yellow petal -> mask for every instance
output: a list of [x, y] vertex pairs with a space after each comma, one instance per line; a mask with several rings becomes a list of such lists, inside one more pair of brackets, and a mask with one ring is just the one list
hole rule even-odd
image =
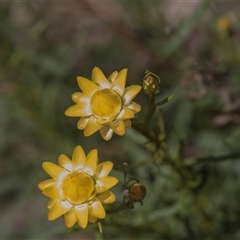
[[102, 87], [100, 88], [110, 88], [110, 84], [109, 82], [103, 73], [100, 69], [101, 68], [95, 67], [94, 66], [92, 73], [92, 81], [96, 83]]
[[84, 116], [82, 117], [90, 116], [92, 113], [90, 106], [90, 104], [88, 103], [83, 102], [79, 103], [75, 105], [71, 106], [65, 111], [65, 115], [67, 116], [74, 117], [79, 117]]
[[76, 93], [72, 94], [72, 100], [76, 103], [83, 103], [81, 102], [89, 103], [90, 101], [90, 99], [82, 92], [74, 92]]
[[83, 130], [86, 126], [90, 118], [88, 117], [84, 117], [80, 118], [80, 119], [77, 124], [77, 128], [81, 130]]
[[83, 205], [79, 205], [75, 206], [74, 211], [75, 215], [76, 215], [79, 226], [83, 228], [86, 228], [88, 221], [88, 204], [81, 204]]
[[103, 139], [107, 141], [111, 139], [113, 134], [113, 130], [107, 125], [103, 126], [100, 130], [100, 133]]
[[50, 210], [53, 206], [54, 206], [55, 202], [60, 201], [56, 199], [50, 199], [48, 202], [47, 208]]
[[84, 172], [85, 172], [92, 176], [95, 174], [96, 168], [98, 161], [98, 153], [97, 149], [92, 149], [94, 150], [91, 150], [87, 156], [87, 160], [84, 168]]
[[113, 163], [109, 161], [108, 161], [101, 163], [97, 165], [96, 171], [95, 174], [97, 178], [101, 177], [105, 177], [109, 174], [113, 167]]
[[96, 123], [99, 125], [104, 125], [112, 121], [111, 119], [96, 119]]
[[96, 185], [96, 192], [99, 194], [104, 192], [108, 190], [105, 186], [100, 186]]
[[44, 195], [52, 199], [62, 199], [63, 201], [63, 196], [61, 195], [61, 191], [57, 186], [55, 182], [55, 185], [52, 185], [44, 189], [42, 192]]
[[122, 69], [118, 74], [115, 79], [113, 83], [112, 84], [112, 90], [116, 91], [120, 96], [123, 94], [125, 86], [127, 74], [127, 69]]
[[110, 191], [108, 190], [98, 195], [98, 199], [104, 204], [107, 204], [112, 203], [116, 201], [116, 196]]
[[45, 180], [41, 182], [38, 184], [38, 188], [42, 191], [46, 188], [50, 186], [55, 184], [56, 182], [52, 179], [47, 179], [49, 180]]
[[97, 186], [101, 187], [105, 187], [106, 190], [111, 188], [118, 183], [118, 179], [114, 177], [110, 176], [106, 176], [108, 177], [103, 177], [98, 179], [97, 182]]
[[113, 130], [115, 133], [121, 136], [124, 135], [125, 131], [125, 125], [123, 121], [122, 120], [118, 120], [118, 121], [113, 122], [108, 125], [113, 129]]
[[122, 95], [124, 105], [125, 105], [131, 102], [133, 98], [136, 98], [134, 97], [138, 94], [142, 87], [138, 85], [131, 85], [133, 86], [126, 87], [124, 91], [123, 96]]
[[98, 85], [92, 81], [89, 80], [83, 77], [77, 77], [77, 81], [79, 86], [82, 91], [82, 92], [86, 94], [89, 99], [93, 93], [97, 90], [99, 89]]
[[128, 106], [127, 104], [127, 108], [132, 109], [134, 112], [135, 113], [139, 112], [141, 110], [141, 106], [138, 104], [132, 101]]
[[88, 221], [92, 223], [95, 223], [97, 220], [97, 218], [89, 214], [88, 217]]
[[95, 199], [91, 204], [89, 207], [89, 214], [90, 214], [95, 217], [98, 218], [105, 218], [106, 214], [105, 210], [102, 205], [102, 204], [98, 198], [95, 198]]
[[76, 223], [77, 219], [77, 218], [73, 210], [72, 209], [70, 210], [64, 214], [64, 218], [66, 226], [69, 228], [70, 228]]
[[72, 205], [68, 202], [67, 201], [63, 201], [59, 200], [60, 201], [56, 201], [52, 207], [52, 209], [51, 207], [48, 213], [48, 220], [52, 221], [61, 216], [71, 209]]
[[99, 130], [102, 126], [96, 123], [96, 119], [94, 117], [90, 117], [90, 118], [84, 130], [84, 136], [89, 136], [93, 134]]
[[113, 82], [118, 74], [118, 73], [119, 72], [115, 71], [109, 76], [108, 80], [111, 82]]
[[58, 159], [58, 162], [59, 166], [63, 167], [64, 168], [70, 172], [72, 172], [74, 167], [71, 160], [64, 154], [61, 154]]
[[117, 117], [117, 119], [129, 119], [134, 118], [134, 114], [133, 110], [130, 109], [126, 107], [123, 107], [123, 108]]
[[67, 175], [68, 173], [68, 171], [67, 171], [63, 168], [51, 162], [44, 162], [42, 165], [42, 166], [46, 173], [50, 176], [56, 181], [59, 179], [61, 179]]
[[77, 148], [76, 146], [73, 152], [72, 158], [72, 162], [75, 166], [75, 170], [82, 169], [84, 167], [86, 160], [86, 156], [84, 151], [82, 147], [81, 146], [77, 146]]
[[129, 119], [125, 119], [127, 120], [124, 120], [125, 128], [130, 128], [131, 126], [131, 121]]

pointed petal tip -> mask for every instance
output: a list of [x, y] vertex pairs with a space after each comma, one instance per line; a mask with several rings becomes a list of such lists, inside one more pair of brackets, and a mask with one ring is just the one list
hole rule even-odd
[[93, 118], [91, 119], [90, 119], [86, 126], [84, 130], [84, 136], [90, 136], [96, 132], [101, 129], [102, 126], [96, 123], [95, 119]]
[[96, 69], [101, 69], [97, 66], [94, 66], [93, 70]]
[[105, 209], [104, 209], [102, 204], [100, 200], [97, 198], [92, 202], [91, 206], [90, 211], [89, 213], [93, 216], [97, 218], [103, 219], [104, 217], [105, 219], [106, 214]]
[[74, 106], [72, 106], [68, 107], [65, 111], [64, 114], [69, 117], [72, 117], [72, 113], [71, 115], [72, 111], [72, 107]]
[[77, 81], [80, 88], [84, 94], [88, 97], [90, 97], [93, 93], [94, 92], [98, 89], [98, 85], [94, 82], [86, 78], [82, 77], [77, 77]]
[[108, 204], [112, 203], [116, 201], [116, 195], [112, 192], [108, 190], [100, 194], [99, 195], [98, 197], [102, 204]]
[[103, 162], [97, 165], [96, 171], [95, 173], [98, 178], [100, 177], [104, 177], [108, 175], [111, 171], [113, 167], [113, 163], [110, 161], [106, 161], [104, 162]]
[[113, 130], [111, 129], [109, 125], [104, 125], [106, 126], [103, 126], [100, 130], [101, 137], [106, 141], [108, 141], [112, 138], [113, 134]]

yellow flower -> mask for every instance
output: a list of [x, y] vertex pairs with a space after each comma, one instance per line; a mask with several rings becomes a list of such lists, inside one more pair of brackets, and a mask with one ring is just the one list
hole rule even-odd
[[127, 69], [124, 69], [119, 72], [115, 71], [107, 79], [103, 73], [98, 67], [94, 67], [92, 73], [92, 81], [82, 77], [77, 77], [78, 84], [82, 92], [77, 92], [72, 95], [72, 99], [76, 104], [68, 108], [65, 113], [67, 116], [74, 117], [81, 117], [77, 124], [78, 129], [83, 130], [84, 128], [84, 136], [90, 136], [99, 130], [102, 137], [106, 140], [110, 140], [113, 134], [113, 132], [121, 136], [125, 134], [125, 128], [129, 128], [131, 124], [130, 118], [134, 118], [134, 114], [141, 110], [141, 106], [131, 100], [138, 94], [142, 87], [138, 85], [133, 85], [125, 88], [127, 73]]
[[221, 33], [225, 33], [231, 29], [231, 24], [230, 19], [226, 16], [222, 16], [224, 17], [219, 18], [217, 22], [217, 30]]
[[90, 151], [88, 155], [86, 156], [81, 146], [77, 146], [74, 150], [72, 157], [72, 161], [65, 155], [63, 154], [59, 156], [58, 161], [59, 166], [50, 162], [44, 162], [42, 166], [44, 169], [52, 179], [44, 180], [37, 185], [44, 195], [50, 198], [48, 205], [49, 212], [48, 213], [48, 220], [54, 220], [64, 214], [65, 223], [68, 228], [72, 227], [76, 222], [83, 228], [87, 227], [88, 222], [95, 222], [99, 219], [104, 219], [106, 214], [102, 204], [108, 204], [114, 202], [116, 199], [115, 195], [109, 190], [112, 187], [117, 184], [118, 180], [115, 177], [107, 176], [113, 167], [113, 163], [109, 161], [98, 164], [98, 153], [96, 149]]

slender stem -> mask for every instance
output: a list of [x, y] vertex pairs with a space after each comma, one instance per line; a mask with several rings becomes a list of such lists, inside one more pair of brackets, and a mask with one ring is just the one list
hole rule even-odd
[[152, 117], [155, 112], [156, 109], [155, 104], [155, 95], [153, 94], [149, 95], [147, 95], [148, 99], [148, 110], [146, 115], [144, 119], [144, 125], [147, 126], [148, 126], [149, 122], [151, 121]]
[[[161, 135], [164, 136], [163, 140], [165, 138], [165, 134], [166, 136], [165, 131], [165, 125], [163, 115], [161, 110], [161, 108], [159, 112], [158, 110], [158, 124]], [[162, 138], [160, 139], [162, 140]]]
[[157, 137], [151, 134], [147, 126], [148, 126], [149, 123], [152, 117], [155, 112], [156, 107], [154, 106], [155, 102], [155, 98], [154, 94], [150, 94], [152, 95], [147, 95], [148, 103], [148, 110], [144, 119], [144, 122], [134, 119], [132, 121], [132, 127], [137, 131], [148, 139], [152, 142], [154, 142], [157, 146], [159, 141]]
[[115, 213], [126, 209], [128, 208], [127, 204], [123, 204], [118, 207], [113, 209], [110, 209], [106, 210], [106, 213], [109, 214]]
[[133, 119], [132, 122], [132, 127], [138, 132], [144, 136], [152, 142], [153, 142], [157, 145], [159, 141], [157, 137], [150, 133], [149, 129], [148, 129], [144, 123], [136, 119]]

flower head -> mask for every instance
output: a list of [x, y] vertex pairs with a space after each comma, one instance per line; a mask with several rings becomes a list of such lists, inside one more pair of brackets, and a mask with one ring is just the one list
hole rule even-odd
[[74, 150], [71, 161], [65, 154], [60, 155], [58, 159], [58, 165], [50, 162], [44, 162], [42, 166], [44, 169], [52, 179], [44, 180], [37, 185], [44, 195], [50, 198], [48, 205], [49, 212], [48, 215], [48, 220], [54, 220], [64, 214], [65, 223], [68, 228], [72, 227], [76, 222], [83, 228], [87, 227], [88, 222], [95, 222], [99, 219], [104, 219], [106, 214], [102, 204], [108, 204], [114, 202], [116, 199], [115, 195], [109, 190], [112, 187], [117, 184], [118, 180], [114, 177], [108, 175], [114, 165], [109, 161], [98, 164], [98, 153], [96, 149], [90, 151], [88, 155], [86, 156], [81, 146], [77, 146]]
[[78, 77], [77, 80], [79, 86], [82, 92], [77, 92], [72, 95], [72, 99], [76, 104], [68, 108], [65, 113], [67, 116], [74, 117], [81, 117], [77, 125], [80, 130], [84, 130], [84, 136], [90, 136], [99, 130], [102, 137], [106, 140], [110, 140], [113, 134], [113, 132], [121, 136], [125, 134], [125, 129], [131, 126], [130, 118], [134, 118], [134, 114], [141, 110], [141, 106], [131, 100], [138, 94], [142, 87], [138, 85], [133, 85], [125, 88], [127, 69], [124, 69], [119, 72], [115, 71], [107, 79], [103, 73], [98, 67], [94, 67], [92, 73], [92, 81], [82, 77]]
[[143, 90], [146, 95], [151, 95], [159, 92], [160, 78], [155, 74], [147, 70], [146, 70], [144, 79], [143, 80]]
[[231, 28], [231, 23], [230, 19], [226, 16], [222, 16], [224, 17], [219, 18], [217, 22], [217, 30], [221, 33], [229, 31]]

